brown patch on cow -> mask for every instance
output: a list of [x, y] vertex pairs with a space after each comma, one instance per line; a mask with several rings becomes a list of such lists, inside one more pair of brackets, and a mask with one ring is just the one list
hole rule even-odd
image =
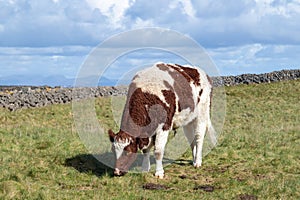
[[131, 153], [137, 153], [138, 147], [138, 145], [135, 138], [129, 145], [124, 148], [125, 151]]
[[167, 66], [173, 69], [183, 76], [186, 80], [186, 81], [190, 83], [194, 81], [193, 80], [191, 76], [189, 76], [189, 74], [184, 71], [183, 68], [180, 68], [183, 66], [177, 65], [174, 66], [174, 65], [167, 64]]
[[108, 132], [108, 133], [110, 141], [113, 142], [114, 142], [115, 134], [110, 128]]
[[148, 112], [150, 107], [154, 105], [161, 105], [162, 103], [158, 96], [145, 92], [143, 92], [141, 88], [137, 88], [130, 98], [129, 103], [129, 110], [130, 116], [135, 123], [137, 125], [142, 127], [145, 126], [149, 125], [153, 119], [151, 119]]
[[[143, 132], [142, 128], [147, 124], [146, 119], [145, 121], [146, 113], [145, 105], [142, 105], [142, 101], [139, 96], [142, 94], [139, 94], [141, 89], [136, 87], [136, 83], [131, 83], [128, 91], [126, 104], [124, 109], [123, 112], [121, 123], [121, 130], [128, 132], [130, 135], [136, 138], [141, 137], [141, 138], [145, 138], [149, 137], [151, 133]], [[131, 104], [135, 101], [134, 105]], [[137, 111], [141, 108], [140, 112]], [[138, 106], [135, 109], [134, 106]]]
[[195, 85], [199, 86], [200, 84], [200, 75], [197, 69], [188, 67], [180, 66], [182, 65], [174, 64], [181, 69], [187, 74], [189, 75], [189, 76], [193, 81]]
[[195, 102], [194, 104], [192, 89], [190, 84], [193, 80], [184, 70], [180, 70], [180, 68], [176, 66], [160, 63], [162, 64], [157, 64], [157, 66], [160, 70], [168, 72], [170, 75], [174, 80], [173, 91], [177, 94], [178, 98], [178, 107], [177, 109], [179, 112], [185, 109], [190, 108], [192, 112], [195, 108]]
[[203, 90], [202, 88], [199, 92], [199, 97], [202, 95], [203, 91]]
[[198, 104], [200, 101], [200, 99], [203, 92], [203, 90], [202, 88], [199, 92], [198, 97]]
[[150, 142], [150, 139], [148, 138], [138, 138], [138, 141], [137, 141], [139, 149], [143, 149], [143, 148], [148, 146]]
[[[136, 138], [130, 135], [124, 131], [122, 130], [120, 130], [115, 136], [115, 140], [118, 142], [126, 142], [124, 141], [129, 140], [130, 142], [130, 144], [123, 149], [127, 152], [133, 153], [137, 153], [138, 147], [138, 142]], [[110, 131], [109, 134], [111, 134]], [[110, 136], [111, 138], [111, 135]]]
[[[153, 127], [155, 130], [160, 123], [164, 123], [163, 130], [167, 130], [170, 128], [175, 111], [175, 95], [173, 91], [167, 90], [163, 90], [162, 92], [164, 96], [166, 101], [169, 105], [167, 105], [156, 95], [145, 92], [143, 92], [139, 87], [133, 94], [130, 99], [129, 106], [129, 110], [130, 116], [136, 125], [143, 127], [153, 124]], [[147, 131], [149, 137], [154, 131], [154, 129], [151, 128]], [[164, 112], [166, 112], [166, 117], [164, 113]], [[150, 113], [150, 109], [151, 111], [153, 113]]]
[[168, 71], [168, 66], [167, 65], [163, 63], [160, 63], [156, 65], [157, 67], [163, 71]]
[[[169, 89], [170, 90], [174, 91], [173, 87], [166, 81], [164, 81], [164, 83], [165, 87]], [[175, 98], [175, 103], [176, 109], [174, 110], [177, 110], [179, 112], [182, 110], [181, 107], [180, 103], [178, 101], [178, 105], [176, 105], [176, 95]]]
[[127, 140], [125, 139], [131, 140], [135, 139], [130, 135], [124, 131], [122, 130], [120, 130], [115, 136], [117, 137], [115, 137], [116, 141], [120, 142], [124, 142]]
[[169, 130], [172, 125], [172, 120], [176, 110], [176, 98], [175, 93], [171, 90], [163, 90], [161, 91], [164, 96], [165, 100], [169, 105], [163, 102], [157, 95], [146, 92], [143, 92], [141, 88], [137, 88], [135, 83], [130, 85], [128, 94], [128, 98], [125, 107], [122, 119], [121, 129], [127, 132], [136, 138], [145, 138], [153, 136], [153, 135], [159, 124], [164, 123], [163, 130]]
[[164, 109], [167, 109], [167, 118], [163, 127], [163, 130], [169, 130], [171, 128], [174, 114], [175, 114], [176, 108], [176, 97], [173, 91], [169, 90], [162, 90], [162, 92], [164, 96], [166, 101], [166, 102], [170, 105]]

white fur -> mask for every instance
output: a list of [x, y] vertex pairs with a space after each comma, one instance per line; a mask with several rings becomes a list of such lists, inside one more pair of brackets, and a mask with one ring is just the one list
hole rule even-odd
[[[136, 84], [137, 87], [142, 89], [143, 92], [146, 92], [152, 94], [156, 94], [165, 104], [169, 106], [169, 105], [166, 101], [164, 96], [161, 91], [166, 90], [170, 89], [168, 88], [164, 85], [164, 81], [168, 82], [171, 86], [174, 85], [174, 80], [170, 75], [169, 73], [165, 71], [161, 71], [160, 69], [155, 66], [160, 63], [158, 63], [153, 66], [153, 67], [145, 69], [141, 71], [136, 74], [137, 75], [135, 79], [132, 82]], [[147, 85], [147, 87], [144, 86]]]
[[130, 140], [128, 139], [127, 139], [124, 141], [118, 141], [115, 139], [113, 143], [113, 147], [115, 151], [116, 157], [116, 159], [119, 159], [121, 156], [124, 150], [124, 148], [130, 144]]
[[155, 176], [159, 178], [163, 178], [164, 174], [164, 171], [162, 161], [163, 159], [165, 146], [167, 142], [169, 131], [163, 131], [162, 128], [163, 124], [161, 127], [161, 129], [157, 130], [156, 135], [155, 146], [154, 153], [155, 151], [156, 161], [156, 169]]

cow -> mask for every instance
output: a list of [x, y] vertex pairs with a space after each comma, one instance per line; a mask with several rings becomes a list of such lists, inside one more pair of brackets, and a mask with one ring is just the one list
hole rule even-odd
[[137, 153], [140, 149], [143, 153], [142, 171], [147, 172], [150, 170], [150, 150], [154, 145], [154, 154], [156, 162], [156, 167], [155, 176], [161, 179], [164, 179], [164, 171], [162, 162], [166, 143], [167, 143], [169, 132], [175, 130], [179, 127], [183, 127], [184, 133], [188, 140], [192, 151], [194, 167], [199, 168], [202, 163], [202, 148], [205, 135], [207, 131], [216, 143], [216, 138], [213, 138], [215, 132], [210, 119], [210, 113], [212, 90], [212, 82], [208, 75], [199, 68], [187, 65], [182, 66], [177, 64], [172, 64], [159, 62], [148, 68], [139, 71], [133, 78], [129, 86], [126, 103], [124, 108], [119, 132], [115, 134], [112, 130], [108, 131], [109, 138], [112, 144], [112, 149], [116, 159], [114, 173], [115, 176], [121, 176], [127, 173], [130, 167], [137, 157]]

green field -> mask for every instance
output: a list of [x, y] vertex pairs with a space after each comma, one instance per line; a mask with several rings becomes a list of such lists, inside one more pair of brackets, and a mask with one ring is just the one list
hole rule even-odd
[[[72, 104], [56, 105], [40, 108], [19, 110], [15, 112], [10, 112], [4, 109], [0, 109], [0, 199], [145, 199], [300, 199], [300, 80], [267, 84], [253, 85], [243, 85], [225, 88], [227, 101], [225, 122], [219, 145], [208, 154], [203, 160], [203, 166], [197, 170], [190, 165], [191, 155], [189, 151], [185, 153], [181, 159], [165, 168], [166, 176], [165, 180], [158, 180], [153, 176], [153, 172], [143, 174], [139, 173], [130, 173], [123, 177], [113, 177], [111, 169], [101, 164], [88, 153], [76, 132], [72, 115]], [[96, 109], [99, 120], [106, 128], [114, 126], [110, 109], [110, 98], [101, 98], [96, 100]]]

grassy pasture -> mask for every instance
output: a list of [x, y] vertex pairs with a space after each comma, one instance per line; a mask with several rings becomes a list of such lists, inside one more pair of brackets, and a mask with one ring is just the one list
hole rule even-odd
[[[4, 109], [0, 109], [0, 199], [146, 199], [300, 199], [300, 80], [267, 84], [226, 87], [227, 103], [225, 124], [220, 139], [220, 144], [203, 159], [203, 166], [199, 169], [194, 169], [190, 163], [191, 157], [190, 151], [186, 152], [181, 159], [165, 168], [166, 176], [165, 180], [158, 180], [153, 176], [153, 172], [144, 174], [128, 174], [124, 177], [113, 177], [111, 169], [104, 166], [91, 156], [87, 151], [75, 131], [71, 104], [55, 105], [34, 109], [27, 109], [10, 112]], [[96, 111], [100, 121], [108, 127], [115, 126], [109, 106], [110, 98], [98, 98], [96, 102]]]

